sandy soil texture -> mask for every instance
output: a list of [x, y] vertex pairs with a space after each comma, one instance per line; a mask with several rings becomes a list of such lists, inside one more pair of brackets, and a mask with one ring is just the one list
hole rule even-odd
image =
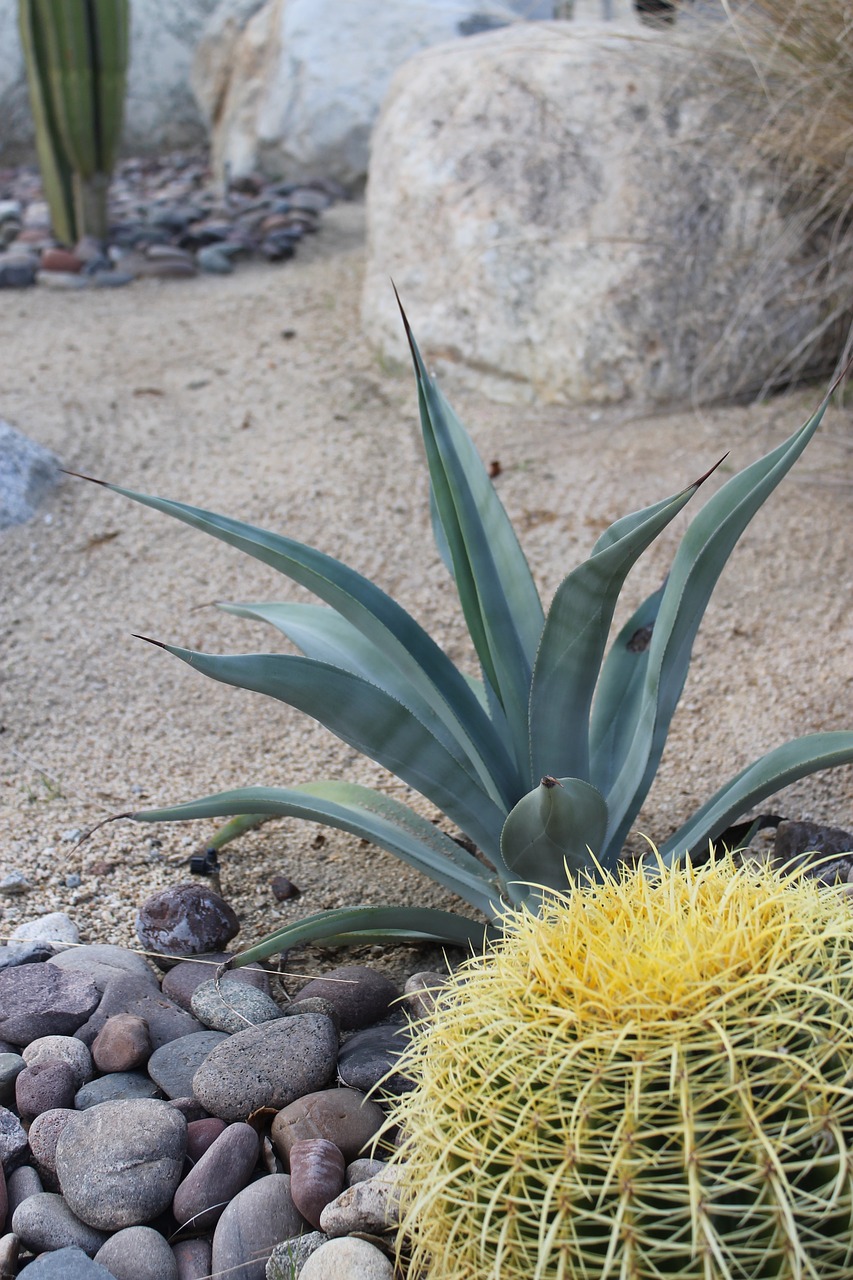
[[[244, 266], [232, 276], [177, 282], [141, 281], [124, 290], [59, 295], [43, 289], [5, 295], [0, 313], [0, 416], [53, 450], [70, 469], [191, 502], [278, 529], [346, 560], [398, 598], [462, 664], [471, 658], [454, 591], [432, 545], [412, 377], [381, 366], [359, 332], [359, 300], [364, 240], [363, 209], [342, 204], [325, 215], [323, 230], [284, 267]], [[69, 911], [87, 940], [134, 944], [133, 911], [146, 894], [188, 878], [187, 860], [216, 825], [151, 827], [120, 820], [76, 848], [73, 833], [113, 813], [188, 799], [227, 787], [339, 776], [403, 792], [399, 785], [305, 717], [261, 697], [211, 683], [131, 633], [224, 653], [282, 647], [278, 634], [211, 608], [211, 602], [307, 597], [259, 564], [177, 523], [82, 481], [66, 478], [34, 522], [0, 534], [0, 875], [22, 870], [32, 886], [25, 896], [1, 899], [0, 933], [46, 909]], [[722, 577], [698, 640], [692, 669], [659, 776], [637, 830], [662, 839], [723, 781], [767, 749], [803, 732], [852, 727], [853, 439], [850, 413], [833, 409], [803, 458], [751, 526]], [[546, 599], [610, 520], [681, 487], [731, 451], [709, 488], [789, 434], [817, 405], [819, 390], [802, 391], [759, 406], [721, 408], [644, 418], [620, 410], [520, 409], [486, 403], [447, 388], [486, 460], [501, 462], [497, 488], [515, 522]], [[245, 944], [283, 922], [327, 907], [364, 902], [448, 904], [450, 897], [384, 854], [342, 834], [283, 820], [250, 835], [224, 854], [220, 889], [241, 915]], [[791, 817], [853, 825], [853, 769], [807, 778], [766, 806]], [[626, 612], [660, 582], [685, 516], [638, 565], [626, 594]], [[286, 874], [302, 891], [294, 902], [277, 903], [269, 886], [275, 874]], [[418, 956], [388, 961], [423, 968]], [[309, 952], [302, 968], [324, 959]]]

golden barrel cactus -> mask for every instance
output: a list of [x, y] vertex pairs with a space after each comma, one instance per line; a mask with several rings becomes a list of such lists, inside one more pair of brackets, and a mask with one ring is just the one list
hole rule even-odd
[[415, 1276], [425, 1269], [436, 1280], [742, 1280], [848, 1280], [853, 1274], [853, 910], [843, 893], [801, 875], [735, 862], [727, 855], [698, 868], [656, 861], [546, 900], [541, 917], [522, 909], [509, 921], [504, 941], [460, 969], [401, 1066], [419, 1082], [395, 1113], [405, 1137], [404, 1236]]

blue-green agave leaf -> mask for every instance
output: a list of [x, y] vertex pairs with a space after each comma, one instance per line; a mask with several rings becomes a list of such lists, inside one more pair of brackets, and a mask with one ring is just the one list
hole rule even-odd
[[469, 436], [428, 373], [404, 316], [418, 383], [420, 413], [433, 498], [432, 509], [438, 517], [440, 532], [436, 542], [445, 556], [449, 553], [464, 615], [487, 681], [498, 696], [509, 725], [516, 762], [522, 774], [529, 768], [527, 745], [527, 712], [530, 678], [544, 619], [541, 603], [528, 565], [511, 524]]
[[709, 840], [713, 840], [738, 818], [761, 801], [793, 782], [821, 770], [853, 763], [853, 731], [833, 731], [808, 735], [780, 746], [754, 762], [726, 784], [659, 848], [662, 856], [669, 862], [689, 851], [705, 852]]
[[643, 692], [650, 642], [666, 583], [665, 581], [633, 614], [617, 635], [604, 661], [592, 705], [590, 721], [590, 780], [603, 794], [607, 794], [624, 761], [624, 756], [630, 744], [630, 728], [635, 722]]
[[313, 592], [347, 619], [408, 677], [458, 739], [470, 738], [486, 764], [506, 803], [511, 805], [524, 788], [505, 748], [480, 701], [460, 671], [420, 625], [403, 608], [368, 579], [332, 557], [289, 538], [197, 507], [148, 495], [96, 480], [104, 487], [216, 537], [259, 560]]
[[249, 787], [219, 793], [167, 808], [132, 813], [133, 820], [150, 822], [199, 820], [240, 814], [273, 817], [290, 817], [321, 823], [350, 833], [375, 844], [458, 895], [489, 917], [500, 911], [501, 899], [494, 874], [450, 837], [405, 804], [360, 785], [330, 780], [290, 787]]
[[610, 814], [607, 846], [621, 847], [655, 776], [673, 715], [685, 682], [694, 640], [711, 593], [734, 547], [747, 525], [805, 448], [820, 423], [828, 402], [828, 398], [806, 424], [775, 449], [734, 476], [714, 494], [691, 522], [676, 553], [660, 605], [649, 648], [642, 696], [633, 723], [622, 725], [629, 738], [621, 767], [606, 797]]
[[501, 837], [502, 856], [515, 882], [508, 885], [510, 898], [515, 902], [525, 900], [530, 885], [564, 891], [569, 887], [571, 873], [587, 870], [593, 858], [600, 854], [607, 828], [607, 809], [602, 795], [586, 781], [570, 777], [558, 779], [546, 775], [539, 785], [516, 804], [507, 817]]
[[212, 655], [154, 642], [198, 671], [218, 681], [278, 699], [316, 719], [347, 744], [384, 766], [433, 802], [477, 844], [488, 858], [500, 861], [499, 842], [504, 813], [483, 790], [465, 762], [452, 753], [401, 703], [362, 677], [329, 664], [294, 655], [268, 654]]
[[546, 619], [533, 674], [530, 698], [530, 747], [533, 775], [559, 775], [583, 778], [590, 777], [589, 719], [593, 693], [605, 649], [616, 604], [627, 575], [642, 553], [682, 509], [706, 478], [707, 474], [682, 491], [616, 522], [598, 541], [591, 556], [567, 576], [557, 589]]
[[429, 908], [394, 907], [356, 907], [336, 909], [313, 915], [268, 935], [255, 945], [232, 958], [231, 966], [238, 967], [259, 962], [304, 943], [317, 943], [337, 947], [353, 945], [428, 942], [457, 946], [482, 951], [485, 939], [493, 935], [487, 925], [456, 914]]
[[466, 759], [484, 789], [499, 806], [504, 801], [485, 762], [476, 752], [475, 746], [461, 728], [454, 734], [416, 687], [400, 669], [391, 665], [376, 645], [333, 609], [320, 605], [273, 602], [269, 603], [221, 604], [220, 608], [232, 614], [269, 623], [289, 638], [306, 657], [333, 665], [362, 677], [376, 685], [405, 706], [454, 754]]

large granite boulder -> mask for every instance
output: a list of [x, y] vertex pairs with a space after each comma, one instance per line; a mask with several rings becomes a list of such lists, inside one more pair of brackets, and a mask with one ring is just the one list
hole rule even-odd
[[222, 0], [209, 22], [197, 50], [191, 81], [210, 130], [214, 172], [238, 177], [258, 169], [271, 176], [297, 180], [319, 176], [332, 177], [347, 186], [357, 186], [366, 176], [370, 133], [394, 70], [422, 48], [526, 17], [543, 17], [554, 12], [551, 0], [377, 0]]
[[[203, 26], [218, 0], [183, 0], [179, 5], [172, 0], [133, 0], [131, 7], [131, 35], [123, 150], [130, 154], [156, 154], [168, 149], [197, 147], [206, 143], [206, 129], [189, 85], [191, 59]], [[22, 54], [18, 34], [18, 0], [0, 0], [0, 121], [0, 165], [34, 160], [33, 130]]]
[[[806, 295], [802, 284], [815, 255], [786, 217], [773, 172], [748, 151], [750, 132], [737, 104], [701, 75], [697, 47], [702, 28], [684, 23], [681, 36], [643, 26], [625, 10], [618, 25], [595, 21], [525, 24], [423, 51], [398, 70], [374, 132], [368, 187], [368, 259], [362, 311], [367, 334], [386, 358], [405, 358], [402, 331], [388, 277], [393, 279], [427, 359], [483, 394], [512, 402], [623, 402], [660, 405], [742, 396], [759, 390], [821, 322], [823, 304]], [[826, 349], [812, 352], [813, 369], [831, 357]]]

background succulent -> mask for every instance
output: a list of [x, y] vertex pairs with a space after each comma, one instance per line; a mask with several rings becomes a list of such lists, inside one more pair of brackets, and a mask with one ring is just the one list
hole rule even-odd
[[[233, 545], [312, 591], [325, 605], [256, 602], [222, 607], [271, 624], [290, 638], [302, 654], [212, 655], [161, 645], [206, 676], [277, 698], [309, 714], [433, 802], [480, 853], [472, 852], [407, 805], [367, 788], [336, 780], [291, 787], [247, 787], [178, 806], [132, 814], [144, 822], [243, 815], [234, 832], [263, 815], [290, 815], [335, 826], [374, 842], [458, 894], [499, 930], [505, 911], [567, 884], [566, 873], [595, 865], [613, 869], [657, 770], [690, 662], [692, 644], [714, 586], [740, 534], [818, 429], [826, 404], [785, 442], [733, 477], [700, 510], [681, 540], [665, 583], [638, 607], [607, 649], [615, 606], [632, 565], [697, 491], [706, 475], [682, 491], [613, 523], [597, 540], [589, 557], [562, 581], [546, 614], [518, 539], [472, 442], [428, 372], [409, 332], [416, 373], [436, 545], [454, 580], [483, 676], [479, 681], [465, 676], [412, 617], [374, 584], [342, 563], [293, 539], [178, 502], [107, 486]], [[661, 846], [664, 858], [707, 843], [763, 797], [807, 773], [853, 760], [853, 732], [813, 734], [772, 751], [722, 787]], [[311, 939], [345, 942], [410, 938], [469, 944], [482, 942], [484, 924], [450, 912], [391, 906], [332, 910], [281, 929], [241, 955], [243, 964]]]
[[513, 915], [501, 944], [468, 962], [438, 994], [435, 1013], [396, 1067], [417, 1080], [415, 1090], [398, 1101], [393, 1117], [408, 1136], [399, 1154], [405, 1183], [405, 1229], [415, 1275], [422, 1264], [444, 1280], [751, 1280], [841, 1280], [853, 1273], [853, 937], [849, 901], [837, 890], [763, 866], [736, 866], [729, 855], [702, 866], [653, 864], [546, 899], [539, 917], [525, 910]]
[[19, 25], [36, 134], [36, 144], [44, 191], [49, 204], [54, 233], [64, 244], [73, 245], [85, 234], [104, 239], [107, 229], [107, 194], [109, 178], [115, 161], [122, 128], [129, 41], [129, 0], [19, 0]]

